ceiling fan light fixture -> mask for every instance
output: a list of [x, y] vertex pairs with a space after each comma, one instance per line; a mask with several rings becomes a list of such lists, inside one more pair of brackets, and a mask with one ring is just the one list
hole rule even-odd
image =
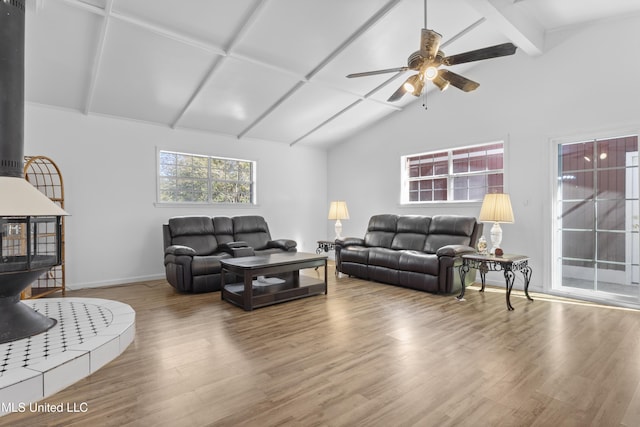
[[424, 75], [428, 80], [432, 80], [435, 79], [438, 75], [438, 69], [434, 66], [430, 66], [425, 69]]
[[450, 85], [450, 82], [445, 79], [442, 76], [438, 75], [432, 80], [435, 85], [442, 91], [446, 90]]
[[407, 80], [403, 85], [404, 88], [406, 92], [410, 92], [412, 93], [415, 89], [415, 88], [411, 82]]
[[422, 92], [424, 87], [424, 81], [419, 74], [416, 74], [411, 76], [407, 79], [403, 85], [403, 87], [407, 93], [411, 93], [415, 96], [419, 96]]
[[424, 87], [424, 83], [425, 82], [421, 81], [420, 82], [416, 87], [412, 93], [413, 95], [417, 97], [421, 95], [423, 91]]

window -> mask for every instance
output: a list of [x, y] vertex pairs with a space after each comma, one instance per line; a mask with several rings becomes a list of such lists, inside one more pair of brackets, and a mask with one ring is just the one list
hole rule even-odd
[[158, 202], [163, 203], [214, 203], [255, 204], [255, 176], [256, 162], [244, 160], [214, 157], [165, 151], [159, 151], [158, 184]]
[[413, 203], [443, 201], [481, 201], [486, 193], [503, 193], [504, 172], [503, 168], [504, 146], [503, 141], [493, 143], [442, 151], [417, 154], [402, 157], [402, 203], [408, 204]]

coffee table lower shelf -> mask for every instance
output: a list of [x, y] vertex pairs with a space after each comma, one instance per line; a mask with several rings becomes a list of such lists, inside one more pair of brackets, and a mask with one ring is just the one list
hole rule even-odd
[[[222, 271], [221, 282], [221, 298], [249, 311], [255, 308], [320, 294], [327, 294], [327, 257], [323, 255], [295, 252], [225, 259], [221, 260]], [[324, 267], [324, 278], [300, 275], [300, 270], [316, 268]], [[229, 273], [233, 274], [243, 282], [228, 284], [224, 283]]]
[[[252, 299], [251, 308], [258, 308], [278, 303], [326, 293], [326, 286], [324, 282], [307, 276], [299, 276], [299, 284], [294, 284], [287, 282], [280, 284], [257, 286], [252, 286]], [[222, 298], [240, 307], [245, 308], [244, 301], [244, 290], [245, 286], [242, 282], [233, 284], [225, 285], [222, 291]]]

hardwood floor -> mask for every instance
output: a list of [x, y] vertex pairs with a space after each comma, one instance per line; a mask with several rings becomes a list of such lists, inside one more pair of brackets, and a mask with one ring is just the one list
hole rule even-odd
[[[288, 302], [247, 312], [220, 299], [220, 292], [181, 296], [163, 281], [67, 292], [67, 296], [107, 298], [129, 303], [137, 313], [137, 338], [120, 357], [94, 374], [43, 401], [55, 405], [69, 403], [87, 411], [74, 413], [15, 413], [0, 418], [0, 425], [23, 426], [270, 426], [590, 426], [640, 426], [640, 312], [533, 295], [535, 302], [529, 304], [520, 293], [512, 295], [513, 312], [506, 311], [504, 289], [489, 289], [483, 294], [470, 287], [463, 303], [450, 296], [436, 295], [350, 278], [336, 279], [330, 266], [329, 294]], [[310, 269], [307, 274], [323, 274]]]

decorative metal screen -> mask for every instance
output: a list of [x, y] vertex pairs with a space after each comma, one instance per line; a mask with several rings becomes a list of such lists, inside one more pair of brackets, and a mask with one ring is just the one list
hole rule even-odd
[[[54, 202], [64, 209], [64, 192], [63, 179], [59, 169], [55, 163], [49, 158], [44, 156], [25, 156], [24, 173], [25, 179]], [[24, 290], [22, 298], [36, 298], [44, 296], [60, 290], [64, 295], [65, 289], [65, 258], [64, 225], [65, 219], [62, 217], [62, 225], [61, 242], [62, 248], [61, 255], [62, 261], [61, 265], [52, 268], [47, 272], [43, 274], [32, 284], [31, 289]], [[46, 239], [49, 234], [55, 232], [54, 228], [56, 224], [40, 224], [39, 227], [47, 227], [39, 231], [42, 239]]]

